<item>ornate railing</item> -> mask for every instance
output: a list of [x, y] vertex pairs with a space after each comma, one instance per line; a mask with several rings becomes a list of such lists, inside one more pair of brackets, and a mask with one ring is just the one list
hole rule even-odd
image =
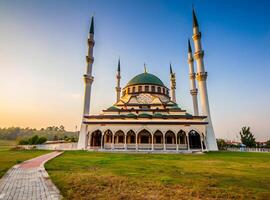
[[128, 150], [129, 149], [136, 149], [136, 144], [135, 143], [133, 144], [126, 144]]
[[153, 149], [152, 148], [152, 144], [138, 144], [138, 149], [149, 150]]
[[176, 144], [167, 144], [165, 145], [166, 149], [167, 150], [176, 150]]
[[163, 150], [164, 146], [164, 144], [154, 144], [154, 150]]
[[114, 144], [114, 149], [124, 149], [125, 148], [124, 143], [117, 143], [119, 144]]
[[188, 149], [188, 148], [187, 144], [178, 144], [178, 148], [179, 150]]

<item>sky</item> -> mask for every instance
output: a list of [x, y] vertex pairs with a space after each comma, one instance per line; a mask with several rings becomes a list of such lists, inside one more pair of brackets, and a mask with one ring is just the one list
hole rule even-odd
[[270, 16], [270, 1], [266, 0], [255, 1], [247, 0], [135, 0], [45, 0], [0, 0], [0, 127], [16, 126], [38, 128], [63, 125], [70, 130], [74, 130], [80, 125], [82, 117], [84, 87], [83, 76], [86, 70], [87, 39], [91, 16], [95, 14], [95, 38], [93, 74], [95, 80], [92, 87], [91, 108], [91, 113], [96, 114], [115, 103], [116, 97], [115, 93], [117, 58], [121, 57], [121, 86], [124, 87], [131, 78], [138, 74], [143, 72], [143, 64], [146, 63], [148, 72], [156, 75], [163, 81], [165, 85], [169, 86], [169, 63], [171, 62], [176, 75], [177, 88], [176, 93], [177, 102], [181, 108], [192, 114], [192, 101], [189, 91], [189, 82], [187, 56], [187, 40], [192, 37], [192, 3], [194, 5], [202, 34], [202, 46], [205, 52], [204, 62], [208, 77], [207, 82], [211, 113], [215, 132], [217, 138], [236, 139], [241, 127], [249, 125], [257, 140], [262, 141], [270, 138], [269, 123], [270, 101], [270, 85], [269, 81], [270, 67], [270, 28], [269, 24]]

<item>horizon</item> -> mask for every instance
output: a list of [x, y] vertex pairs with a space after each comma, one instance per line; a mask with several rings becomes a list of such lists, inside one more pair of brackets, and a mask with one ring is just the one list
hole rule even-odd
[[[92, 14], [95, 13], [95, 39], [93, 72], [94, 76], [91, 103], [91, 113], [96, 114], [115, 103], [116, 95], [115, 91], [117, 62], [121, 57], [121, 88], [125, 86], [129, 80], [144, 70], [144, 63], [146, 63], [148, 72], [154, 74], [162, 80], [165, 85], [169, 88], [169, 67], [170, 61], [176, 76], [176, 97], [178, 105], [189, 113], [193, 113], [191, 97], [189, 93], [189, 79], [187, 57], [187, 40], [192, 37], [192, 4], [188, 1], [129, 1], [117, 0], [109, 6], [105, 1], [56, 1], [0, 1], [0, 44], [0, 90], [2, 94], [0, 100], [0, 127], [28, 127], [40, 129], [49, 126], [58, 126], [62, 124], [68, 130], [75, 131], [75, 126], [79, 129], [82, 117], [84, 88], [83, 75], [86, 69], [87, 38]], [[265, 19], [270, 19], [270, 15], [267, 9], [270, 5], [269, 1], [262, 1], [259, 5], [255, 1], [246, 3], [230, 1], [220, 3], [212, 0], [208, 0], [203, 2], [194, 1], [195, 9], [202, 35], [202, 47], [205, 52], [205, 68], [209, 75], [207, 82], [211, 114], [216, 137], [234, 140], [239, 140], [238, 134], [243, 126], [250, 126], [252, 132], [259, 142], [270, 138], [267, 125], [268, 120], [267, 116], [270, 111], [268, 104], [270, 84], [268, 80], [270, 61], [264, 57], [270, 52], [270, 28], [265, 23]]]

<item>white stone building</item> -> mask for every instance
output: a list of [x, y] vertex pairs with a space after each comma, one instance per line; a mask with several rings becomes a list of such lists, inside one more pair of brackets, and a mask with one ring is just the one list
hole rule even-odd
[[[93, 82], [92, 69], [94, 60], [93, 56], [94, 38], [94, 21], [92, 17], [88, 41], [89, 50], [86, 58], [87, 62], [87, 70], [84, 76], [85, 84], [84, 110], [78, 145], [78, 149], [122, 150], [127, 151], [212, 151], [218, 150], [210, 115], [206, 81], [207, 77], [207, 73], [204, 68], [204, 64], [203, 60], [204, 52], [201, 45], [201, 35], [196, 16], [193, 9], [193, 38], [195, 50], [194, 57], [196, 61], [197, 73], [195, 73], [193, 56], [190, 41], [188, 41], [188, 58], [190, 82], [191, 87], [190, 92], [193, 102], [194, 114], [192, 115], [179, 107], [176, 101], [175, 91], [176, 87], [176, 78], [170, 65], [170, 88], [166, 87], [160, 79], [154, 75], [146, 71], [132, 78], [122, 90], [119, 82], [121, 78], [120, 61], [118, 60], [116, 92], [116, 103], [107, 109], [103, 110], [101, 114], [92, 116], [89, 112], [90, 108], [91, 87]], [[200, 94], [200, 99], [202, 111], [202, 115], [199, 115], [197, 97], [198, 91]], [[196, 87], [196, 82], [198, 85], [198, 90]]]

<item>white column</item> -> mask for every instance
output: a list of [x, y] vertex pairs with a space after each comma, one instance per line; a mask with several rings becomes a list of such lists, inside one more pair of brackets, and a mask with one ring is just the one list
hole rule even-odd
[[179, 148], [179, 143], [178, 138], [178, 134], [176, 132], [176, 138], [175, 136], [176, 140], [176, 149], [178, 152]]
[[112, 150], [114, 150], [114, 132], [112, 135]]
[[101, 139], [101, 149], [103, 149], [103, 142], [104, 136], [102, 132]]
[[138, 138], [138, 134], [137, 132], [135, 136], [136, 140], [136, 150], [138, 150], [138, 140], [137, 142]]
[[163, 144], [164, 146], [163, 150], [166, 150], [166, 146], [165, 137], [166, 132], [164, 135], [162, 132], [163, 136]]
[[189, 134], [187, 134], [186, 138], [187, 142], [188, 152], [190, 149], [189, 138]]
[[127, 135], [125, 133], [124, 136], [124, 149], [127, 150], [127, 137], [126, 139]]
[[153, 152], [154, 148], [154, 136], [155, 135], [151, 134], [152, 140], [152, 145], [151, 149]]
[[202, 140], [202, 136], [200, 134], [200, 137], [201, 149], [203, 153], [203, 145]]
[[196, 61], [197, 67], [197, 75], [196, 77], [198, 81], [198, 86], [200, 94], [201, 105], [202, 109], [202, 114], [208, 117], [206, 120], [208, 122], [206, 133], [206, 140], [207, 146], [210, 151], [216, 151], [218, 150], [215, 136], [214, 131], [212, 124], [210, 113], [209, 103], [208, 99], [207, 86], [206, 81], [207, 77], [207, 73], [204, 68], [204, 61], [203, 63], [204, 52], [201, 47], [201, 34], [197, 25], [193, 28], [193, 37], [195, 49], [194, 57]]

